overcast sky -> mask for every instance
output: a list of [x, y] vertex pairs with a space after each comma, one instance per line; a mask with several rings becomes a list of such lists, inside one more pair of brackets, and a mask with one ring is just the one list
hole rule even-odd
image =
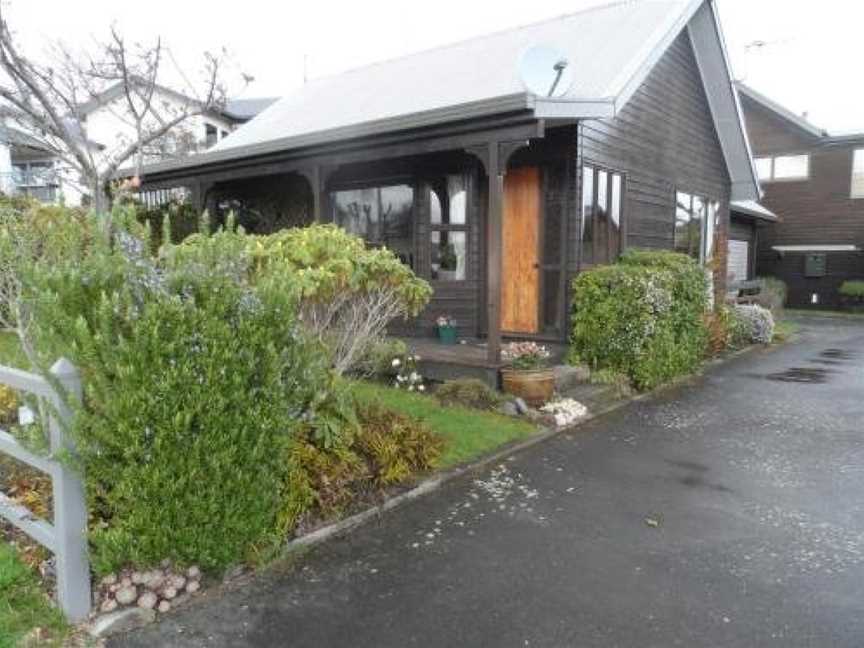
[[[281, 95], [302, 84], [305, 57], [310, 78], [500, 29], [528, 23], [608, 2], [600, 0], [535, 0], [520, 3], [503, 0], [440, 0], [408, 3], [403, 0], [366, 0], [362, 2], [340, 2], [335, 0], [295, 3], [258, 0], [225, 3], [172, 0], [148, 0], [136, 3], [113, 0], [62, 2], [58, 0], [9, 0], [6, 18], [27, 53], [38, 54], [49, 40], [61, 38], [74, 47], [104, 37], [113, 20], [123, 32], [144, 40], [161, 34], [185, 69], [195, 69], [200, 51], [228, 47], [235, 73], [247, 72], [256, 79], [243, 96]], [[812, 122], [833, 132], [864, 131], [864, 86], [862, 82], [861, 27], [864, 22], [864, 1], [849, 0], [717, 0], [735, 76], [799, 114], [807, 112]]]

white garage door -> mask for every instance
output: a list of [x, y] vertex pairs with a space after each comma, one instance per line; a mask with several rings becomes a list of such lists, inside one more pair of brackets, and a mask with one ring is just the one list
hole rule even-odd
[[747, 281], [749, 264], [749, 241], [729, 239], [728, 244], [728, 264], [727, 268], [729, 281]]

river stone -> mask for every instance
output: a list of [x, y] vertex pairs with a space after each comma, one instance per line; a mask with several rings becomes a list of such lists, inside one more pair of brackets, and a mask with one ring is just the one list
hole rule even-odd
[[124, 606], [133, 604], [138, 597], [137, 588], [133, 585], [129, 585], [118, 590], [115, 595], [116, 600], [119, 604]]
[[169, 611], [170, 611], [171, 607], [172, 607], [170, 602], [165, 600], [164, 600], [159, 603], [158, 609], [160, 613], [165, 613]]
[[142, 594], [138, 599], [137, 604], [140, 608], [149, 609], [155, 608], [158, 601], [158, 598], [155, 593], [148, 591]]
[[519, 415], [526, 415], [529, 413], [530, 409], [525, 401], [522, 398], [516, 397], [513, 402], [516, 408]]
[[191, 594], [196, 593], [200, 588], [200, 583], [194, 580], [187, 583], [186, 587], [186, 591]]
[[137, 607], [132, 607], [98, 617], [90, 624], [89, 631], [92, 637], [100, 638], [131, 630], [153, 622], [156, 616], [154, 611]]

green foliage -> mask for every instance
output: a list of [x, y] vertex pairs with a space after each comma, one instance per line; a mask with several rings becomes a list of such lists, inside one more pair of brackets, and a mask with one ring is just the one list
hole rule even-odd
[[467, 378], [448, 381], [435, 388], [434, 397], [444, 406], [451, 406], [455, 405], [482, 410], [494, 410], [504, 401], [503, 397], [481, 380]]
[[59, 611], [51, 605], [46, 593], [41, 589], [36, 576], [29, 568], [20, 561], [14, 548], [0, 541], [0, 648], [12, 648], [18, 645], [28, 632], [36, 628], [42, 628], [42, 639], [38, 645], [59, 645], [67, 631], [67, 627]]
[[571, 362], [585, 361], [594, 369], [607, 369], [626, 374], [639, 390], [648, 389], [697, 368], [705, 354], [707, 335], [703, 316], [706, 310], [708, 297], [708, 282], [704, 270], [688, 256], [669, 252], [653, 252], [632, 250], [624, 254], [619, 264], [598, 267], [580, 274], [573, 283], [573, 307], [571, 345]]
[[488, 412], [457, 406], [442, 407], [436, 398], [405, 390], [397, 390], [380, 384], [358, 381], [353, 383], [354, 393], [360, 403], [378, 403], [390, 410], [402, 413], [421, 420], [433, 431], [445, 439], [445, 448], [440, 463], [444, 468], [470, 461], [504, 444], [529, 437], [537, 431], [537, 427], [527, 420], [508, 417], [494, 412]]
[[393, 287], [400, 299], [406, 315], [416, 316], [431, 298], [431, 288], [425, 280], [420, 279], [390, 251], [385, 248], [370, 248], [358, 237], [352, 235], [336, 225], [328, 224], [286, 230], [267, 236], [254, 237], [252, 249], [256, 273], [263, 275], [286, 272], [296, 284], [303, 301], [324, 302], [338, 298], [346, 292], [367, 292], [385, 286]]
[[373, 344], [357, 366], [357, 373], [366, 376], [372, 376], [381, 378], [394, 376], [396, 369], [392, 364], [394, 359], [403, 360], [408, 354], [408, 347], [403, 341], [393, 338], [386, 338]]
[[750, 344], [770, 344], [774, 337], [775, 322], [771, 311], [758, 305], [734, 305], [731, 310], [731, 317], [732, 321], [731, 330], [732, 345], [740, 347]]
[[[91, 533], [92, 554], [97, 571], [113, 570], [123, 564], [149, 565], [169, 557], [181, 563], [198, 563], [214, 570], [247, 557], [256, 549], [278, 543], [278, 516], [288, 468], [285, 456], [299, 421], [317, 423], [314, 408], [328, 409], [318, 394], [330, 394], [329, 371], [316, 346], [306, 341], [296, 326], [296, 301], [291, 291], [264, 283], [253, 287], [237, 269], [239, 233], [219, 232], [198, 248], [197, 255], [169, 254], [159, 261], [150, 259], [146, 242], [134, 236], [119, 216], [102, 223], [101, 233], [82, 254], [68, 253], [50, 265], [38, 264], [32, 270], [29, 298], [35, 317], [34, 335], [45, 364], [63, 354], [83, 371], [86, 405], [77, 413], [74, 435], [86, 473], [90, 506], [103, 520]], [[331, 429], [324, 435], [331, 438], [338, 434]]]
[[376, 403], [366, 403], [359, 407], [358, 415], [361, 426], [361, 432], [357, 440], [358, 451], [369, 461], [374, 482], [379, 485], [386, 486], [406, 481], [416, 474], [426, 472], [438, 465], [444, 446], [444, 439], [437, 435], [425, 424], [416, 418], [396, 412]]
[[8, 426], [11, 423], [17, 422], [17, 415], [19, 404], [19, 400], [18, 393], [13, 389], [5, 385], [0, 385], [0, 425]]
[[140, 205], [134, 205], [136, 217], [139, 222], [149, 228], [152, 233], [152, 248], [155, 253], [166, 241], [175, 244], [179, 244], [187, 238], [199, 232], [201, 220], [197, 209], [190, 203], [172, 202], [158, 207], [150, 208]]
[[852, 280], [848, 281], [844, 281], [839, 288], [839, 292], [842, 296], [858, 299], [864, 299], [864, 280]]
[[783, 281], [774, 277], [762, 277], [757, 280], [762, 282], [762, 288], [756, 299], [756, 303], [765, 308], [771, 311], [775, 318], [781, 316], [785, 305], [788, 293], [788, 287]]

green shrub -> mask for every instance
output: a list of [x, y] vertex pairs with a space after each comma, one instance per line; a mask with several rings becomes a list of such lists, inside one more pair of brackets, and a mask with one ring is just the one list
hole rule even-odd
[[[182, 255], [168, 257], [160, 265], [148, 257], [146, 244], [117, 223], [107, 223], [104, 236], [83, 254], [33, 268], [30, 298], [37, 344], [46, 362], [60, 354], [68, 357], [83, 371], [85, 404], [78, 414], [73, 432], [86, 473], [90, 506], [102, 519], [90, 536], [96, 570], [112, 570], [126, 563], [148, 566], [166, 558], [216, 569], [246, 558], [257, 549], [278, 544], [280, 498], [288, 478], [287, 452], [299, 421], [316, 423], [317, 394], [330, 394], [329, 373], [315, 345], [307, 342], [296, 326], [296, 300], [289, 290], [268, 285], [250, 286], [234, 270], [238, 257], [233, 235], [217, 234], [205, 247], [208, 252], [183, 263]], [[225, 250], [221, 266], [215, 252]]]
[[770, 344], [774, 336], [775, 322], [770, 310], [754, 304], [755, 305], [736, 305], [731, 309], [732, 321], [731, 332], [732, 344], [738, 348], [750, 344]]
[[477, 379], [456, 379], [442, 384], [435, 389], [434, 396], [443, 406], [460, 406], [483, 410], [495, 410], [504, 401], [503, 397], [484, 382]]
[[437, 465], [443, 451], [443, 439], [435, 434], [422, 422], [411, 417], [395, 412], [375, 403], [368, 403], [361, 406], [358, 411], [361, 429], [357, 442], [358, 450], [369, 462], [375, 483], [385, 486], [406, 481], [415, 474], [425, 472]]
[[372, 376], [380, 378], [391, 377], [398, 371], [393, 365], [393, 359], [399, 359], [400, 361], [408, 355], [407, 345], [402, 341], [394, 338], [387, 338], [383, 340], [373, 343], [361, 360], [357, 363], [356, 372], [362, 376]]
[[755, 301], [759, 305], [771, 311], [775, 318], [781, 316], [785, 305], [788, 294], [788, 287], [783, 281], [774, 277], [762, 277], [757, 279], [762, 282], [762, 288]]
[[322, 342], [330, 350], [333, 367], [340, 374], [354, 368], [383, 337], [387, 327], [394, 319], [416, 316], [429, 301], [432, 291], [428, 283], [419, 278], [388, 249], [367, 247], [363, 240], [334, 225], [315, 225], [310, 227], [285, 230], [268, 236], [252, 237], [251, 253], [254, 261], [256, 278], [290, 284], [299, 294], [299, 320], [307, 331]]
[[844, 281], [839, 288], [839, 293], [843, 296], [855, 299], [864, 299], [864, 280], [853, 280], [849, 281]]
[[674, 377], [695, 370], [705, 355], [707, 335], [703, 319], [708, 299], [708, 282], [704, 270], [689, 257], [669, 252], [630, 251], [624, 254], [617, 265], [598, 267], [580, 274], [573, 283], [573, 307], [571, 345], [571, 363], [586, 362], [594, 369], [608, 369], [626, 374], [638, 389], [649, 389]]

